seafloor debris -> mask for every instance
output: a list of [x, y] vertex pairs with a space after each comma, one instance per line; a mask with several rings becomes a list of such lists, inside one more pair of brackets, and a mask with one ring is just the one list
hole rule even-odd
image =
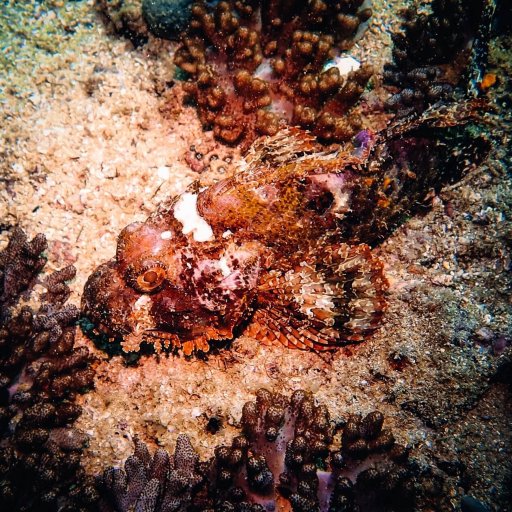
[[323, 141], [346, 141], [359, 129], [359, 116], [350, 114], [372, 74], [371, 67], [362, 65], [344, 52], [352, 46], [372, 13], [363, 0], [295, 2], [276, 0], [265, 2], [254, 0], [231, 0], [214, 3], [199, 1], [192, 6], [192, 20], [175, 55], [175, 62], [189, 77], [183, 87], [197, 106], [200, 119], [205, 126], [212, 127], [216, 137], [224, 143], [247, 146], [259, 135], [274, 135], [284, 124], [296, 125], [310, 130]]
[[27, 305], [22, 305], [22, 295], [29, 295], [46, 261], [42, 254], [46, 247], [46, 239], [40, 233], [30, 242], [21, 229], [14, 229], [8, 245], [0, 254], [0, 404], [0, 426], [1, 438], [0, 463], [0, 510], [83, 510], [96, 500], [96, 492], [91, 481], [87, 480], [80, 467], [80, 455], [87, 443], [87, 436], [72, 425], [82, 411], [74, 401], [74, 395], [92, 386], [94, 373], [90, 366], [91, 358], [86, 347], [74, 347], [75, 324], [80, 311], [74, 306], [64, 304], [70, 293], [65, 281], [75, 276], [75, 269], [71, 266], [54, 273], [40, 283], [47, 289], [40, 299], [44, 301], [35, 312]]
[[[333, 421], [326, 406], [316, 404], [311, 394], [301, 390], [295, 392], [290, 398], [261, 388], [255, 401], [244, 404], [241, 425], [243, 434], [234, 438], [230, 446], [218, 446], [210, 462], [200, 463], [186, 435], [179, 435], [174, 455], [170, 456], [161, 448], [151, 457], [146, 446], [136, 438], [134, 455], [127, 459], [124, 468], [108, 468], [99, 481], [103, 510], [121, 512], [136, 509], [151, 512], [174, 510], [253, 512], [292, 510], [296, 512], [318, 512], [388, 510], [402, 511], [423, 510], [428, 506], [441, 511], [444, 498], [438, 486], [434, 494], [430, 484], [437, 479], [427, 467], [420, 468], [409, 457], [407, 448], [397, 443], [391, 431], [383, 427], [385, 417], [376, 410], [364, 416], [350, 415], [344, 420]], [[423, 487], [423, 479], [429, 479], [429, 485]]]
[[95, 0], [97, 9], [105, 16], [111, 29], [116, 32], [131, 40], [136, 47], [147, 42], [149, 33], [148, 28], [142, 14], [142, 0]]
[[119, 236], [116, 258], [98, 268], [88, 280], [83, 294], [83, 311], [101, 332], [122, 339], [124, 352], [138, 351], [142, 342], [153, 343], [157, 349], [182, 347], [185, 354], [209, 350], [209, 340], [229, 339], [246, 326], [248, 334], [266, 343], [278, 341], [288, 346], [304, 349], [327, 350], [345, 343], [362, 340], [378, 327], [385, 306], [384, 293], [387, 285], [382, 268], [367, 245], [383, 239], [411, 210], [421, 204], [427, 191], [459, 177], [466, 166], [477, 164], [490, 148], [486, 139], [462, 127], [476, 116], [477, 101], [430, 111], [420, 118], [393, 127], [378, 135], [365, 130], [356, 137], [354, 143], [334, 152], [323, 152], [311, 137], [296, 129], [256, 141], [237, 174], [200, 191], [196, 183], [185, 193], [164, 204], [143, 223], [128, 225]]
[[403, 13], [405, 19], [401, 32], [393, 34], [393, 64], [386, 67], [384, 74], [385, 81], [398, 89], [388, 100], [387, 107], [401, 115], [407, 115], [414, 111], [421, 112], [428, 106], [451, 95], [457, 86], [467, 89], [471, 65], [482, 65], [481, 59], [485, 59], [489, 25], [489, 18], [494, 10], [494, 0], [433, 0], [430, 5], [431, 13], [419, 12], [417, 5], [405, 9]]

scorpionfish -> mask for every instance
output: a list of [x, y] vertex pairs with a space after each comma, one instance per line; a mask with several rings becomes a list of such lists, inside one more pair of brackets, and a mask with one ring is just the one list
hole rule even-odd
[[196, 351], [208, 352], [211, 340], [230, 339], [242, 332], [265, 343], [279, 342], [289, 347], [322, 351], [365, 339], [380, 325], [386, 306], [387, 283], [382, 264], [369, 246], [380, 241], [424, 198], [428, 191], [454, 178], [454, 155], [462, 153], [439, 141], [439, 132], [468, 122], [473, 116], [473, 105], [424, 113], [419, 119], [403, 122], [378, 134], [364, 130], [348, 145], [331, 150], [319, 147], [311, 135], [294, 128], [255, 141], [235, 174], [203, 189], [195, 182], [184, 193], [163, 203], [145, 222], [129, 224], [119, 235], [115, 258], [97, 268], [85, 285], [82, 309], [98, 331], [121, 341], [124, 352], [138, 351], [142, 342], [152, 343], [157, 350], [180, 348], [186, 356]]

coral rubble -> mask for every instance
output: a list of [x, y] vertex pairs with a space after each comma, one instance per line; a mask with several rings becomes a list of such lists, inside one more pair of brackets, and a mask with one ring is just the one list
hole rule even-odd
[[395, 510], [411, 511], [414, 507], [443, 506], [443, 497], [431, 495], [423, 486], [422, 478], [435, 479], [426, 467], [421, 469], [409, 458], [408, 449], [396, 442], [391, 431], [383, 427], [385, 417], [376, 410], [364, 416], [354, 415], [334, 421], [325, 405], [318, 405], [310, 393], [300, 390], [288, 397], [260, 389], [254, 402], [247, 402], [244, 406], [241, 421], [242, 434], [234, 438], [230, 446], [217, 446], [213, 459], [207, 462], [200, 462], [187, 437], [182, 434], [178, 437], [175, 452], [171, 457], [160, 447], [151, 458], [146, 446], [135, 438], [135, 453], [126, 460], [124, 468], [107, 468], [98, 482], [104, 510], [122, 512], [135, 508], [152, 512], [172, 510], [259, 512], [275, 510], [291, 510], [295, 512]]
[[21, 229], [15, 228], [8, 245], [0, 254], [0, 428], [2, 449], [0, 453], [0, 509], [5, 510], [56, 510], [58, 505], [60, 510], [86, 510], [96, 499], [96, 492], [91, 481], [86, 478], [80, 466], [80, 455], [87, 443], [87, 436], [72, 425], [82, 411], [74, 400], [75, 395], [92, 386], [94, 373], [90, 366], [91, 358], [87, 348], [74, 346], [75, 324], [80, 311], [74, 306], [64, 304], [70, 293], [65, 281], [74, 278], [75, 268], [68, 267], [52, 274], [40, 283], [47, 289], [41, 297], [42, 303], [36, 311], [23, 304], [23, 297], [31, 292], [46, 261], [42, 254], [46, 247], [46, 238], [40, 234], [30, 241]]
[[478, 45], [487, 45], [487, 35], [483, 26], [488, 22], [486, 18], [494, 8], [494, 0], [432, 0], [430, 13], [420, 12], [418, 5], [412, 6], [403, 11], [404, 23], [400, 32], [393, 34], [393, 64], [386, 67], [384, 74], [385, 81], [396, 88], [396, 92], [387, 101], [387, 107], [402, 116], [415, 111], [420, 112], [433, 103], [451, 96], [457, 86], [468, 86], [471, 58], [485, 58], [471, 54], [478, 50]]
[[274, 135], [284, 124], [296, 125], [309, 129], [323, 141], [343, 141], [352, 137], [359, 127], [358, 115], [351, 115], [351, 110], [362, 94], [372, 74], [371, 68], [367, 64], [362, 65], [342, 53], [351, 47], [371, 15], [371, 11], [363, 0], [334, 2], [318, 1], [308, 2], [232, 0], [219, 2], [213, 6], [206, 2], [196, 2], [192, 7], [192, 20], [175, 55], [175, 62], [189, 77], [183, 87], [197, 106], [200, 119], [205, 126], [212, 127], [216, 137], [224, 143], [248, 146], [257, 135]]

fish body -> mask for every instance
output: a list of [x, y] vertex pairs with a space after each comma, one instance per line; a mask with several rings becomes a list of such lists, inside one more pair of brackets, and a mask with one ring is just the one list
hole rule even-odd
[[187, 191], [165, 203], [144, 222], [128, 225], [119, 236], [115, 259], [98, 267], [85, 285], [82, 308], [84, 315], [91, 319], [99, 331], [121, 339], [124, 351], [137, 351], [143, 341], [153, 343], [157, 349], [180, 347], [186, 355], [196, 351], [208, 352], [210, 340], [231, 339], [241, 331], [266, 343], [277, 341], [287, 346], [303, 349], [326, 350], [366, 338], [379, 326], [386, 306], [385, 294], [388, 286], [381, 263], [368, 245], [383, 239], [390, 230], [432, 186], [442, 183], [445, 177], [439, 169], [445, 146], [423, 128], [444, 128], [466, 122], [472, 115], [448, 112], [441, 117], [428, 115], [380, 134], [364, 131], [350, 144], [332, 151], [319, 147], [311, 136], [297, 129], [290, 129], [255, 142], [235, 175], [204, 189], [194, 183]]

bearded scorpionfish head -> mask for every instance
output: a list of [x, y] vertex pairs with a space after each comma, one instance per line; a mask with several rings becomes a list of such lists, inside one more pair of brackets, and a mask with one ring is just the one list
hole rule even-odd
[[[126, 350], [137, 349], [136, 345], [142, 341], [144, 336], [150, 334], [158, 335], [161, 327], [157, 313], [159, 305], [166, 304], [168, 310], [182, 309], [187, 307], [183, 291], [179, 286], [182, 261], [182, 249], [176, 246], [175, 233], [171, 230], [162, 230], [160, 226], [147, 223], [134, 223], [127, 226], [119, 235], [116, 256], [110, 261], [99, 266], [89, 278], [85, 286], [82, 307], [83, 312], [94, 324], [98, 331], [112, 338], [122, 338], [133, 347], [126, 345]], [[169, 314], [167, 320], [173, 322]]]
[[195, 244], [178, 227], [166, 222], [164, 228], [155, 221], [130, 224], [120, 233], [115, 258], [99, 266], [86, 282], [82, 303], [82, 312], [94, 325], [97, 332], [119, 340], [125, 352], [138, 351], [142, 342], [152, 343], [157, 350], [170, 347], [181, 347], [187, 355], [194, 350], [209, 351], [208, 339], [232, 338], [234, 328], [245, 314], [252, 290], [255, 286], [259, 269], [259, 246], [252, 244], [240, 245], [224, 241]]

